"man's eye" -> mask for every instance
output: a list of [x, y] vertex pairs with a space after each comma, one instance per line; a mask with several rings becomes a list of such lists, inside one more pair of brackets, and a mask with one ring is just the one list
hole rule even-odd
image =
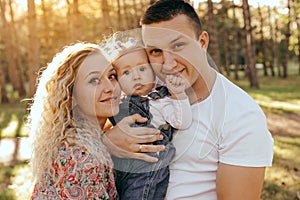
[[177, 43], [172, 46], [172, 49], [176, 51], [176, 50], [180, 50], [186, 45], [182, 42], [178, 43]]
[[160, 56], [162, 52], [162, 50], [160, 49], [154, 48], [156, 49], [151, 49], [149, 52], [151, 56]]

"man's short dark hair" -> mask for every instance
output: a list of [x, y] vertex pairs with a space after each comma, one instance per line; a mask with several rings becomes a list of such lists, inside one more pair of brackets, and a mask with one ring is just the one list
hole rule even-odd
[[172, 20], [175, 17], [181, 14], [187, 16], [191, 23], [196, 35], [196, 37], [199, 37], [202, 31], [202, 27], [201, 22], [194, 8], [187, 2], [183, 0], [158, 0], [149, 7], [148, 8], [145, 12], [141, 19], [141, 25], [145, 24], [145, 25], [154, 23], [158, 23], [164, 21]]

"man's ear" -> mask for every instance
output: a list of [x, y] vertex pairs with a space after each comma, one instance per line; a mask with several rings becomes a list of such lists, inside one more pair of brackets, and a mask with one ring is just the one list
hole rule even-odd
[[206, 50], [207, 50], [209, 43], [209, 36], [207, 32], [206, 31], [202, 31], [202, 32], [199, 37], [198, 39], [200, 43], [201, 47], [202, 47]]

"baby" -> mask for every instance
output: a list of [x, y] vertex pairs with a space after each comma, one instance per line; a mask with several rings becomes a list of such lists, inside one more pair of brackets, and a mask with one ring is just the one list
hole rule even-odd
[[132, 126], [146, 126], [158, 128], [165, 139], [161, 141], [154, 142], [154, 144], [162, 144], [166, 146], [165, 150], [159, 153], [148, 153], [156, 157], [160, 160], [155, 163], [148, 163], [141, 160], [120, 158], [113, 157], [115, 168], [115, 178], [118, 194], [120, 199], [164, 199], [166, 194], [169, 178], [169, 170], [168, 166], [175, 154], [175, 148], [171, 142], [174, 129], [185, 129], [189, 127], [192, 121], [192, 113], [189, 101], [185, 92], [187, 82], [181, 76], [175, 75], [168, 75], [166, 79], [166, 86], [155, 87], [155, 83], [156, 77], [150, 63], [145, 49], [136, 47], [128, 49], [122, 51], [118, 58], [112, 62], [113, 67], [116, 69], [119, 83], [126, 96], [120, 105], [120, 110], [119, 114], [109, 119], [114, 125], [125, 117], [137, 113], [149, 120], [144, 123], [135, 124]]

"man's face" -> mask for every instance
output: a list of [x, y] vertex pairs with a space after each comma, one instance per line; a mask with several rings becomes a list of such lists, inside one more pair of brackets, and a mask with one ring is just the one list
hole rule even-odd
[[147, 25], [143, 25], [143, 38], [151, 64], [156, 74], [164, 81], [167, 74], [171, 74], [180, 75], [186, 79], [189, 83], [191, 87], [200, 76], [202, 63], [206, 61], [206, 49], [201, 48], [200, 43], [196, 37], [193, 29], [185, 15], [179, 15], [171, 20]]

